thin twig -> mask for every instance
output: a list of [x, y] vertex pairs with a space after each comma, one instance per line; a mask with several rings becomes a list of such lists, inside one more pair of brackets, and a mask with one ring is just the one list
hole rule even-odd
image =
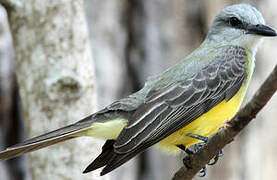
[[246, 127], [249, 122], [255, 118], [258, 113], [267, 103], [276, 91], [277, 89], [277, 64], [274, 69], [268, 77], [255, 94], [249, 103], [237, 113], [235, 117], [228, 123], [229, 127], [222, 129], [214, 135], [210, 137], [206, 145], [201, 148], [197, 154], [193, 154], [188, 157], [191, 168], [182, 167], [177, 171], [172, 179], [175, 180], [189, 180], [193, 178], [201, 169], [203, 167], [221, 150], [224, 146], [231, 142], [238, 133], [245, 127]]

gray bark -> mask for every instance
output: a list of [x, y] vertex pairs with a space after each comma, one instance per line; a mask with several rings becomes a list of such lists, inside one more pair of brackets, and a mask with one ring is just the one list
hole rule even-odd
[[[65, 1], [67, 0], [58, 1], [53, 0], [49, 1], [31, 0], [22, 2], [22, 7], [9, 11], [9, 20], [14, 41], [16, 60], [16, 74], [20, 90], [28, 136], [32, 137], [69, 124], [78, 120], [92, 113], [95, 106], [95, 89], [92, 59], [89, 47], [87, 28], [84, 14], [82, 1]], [[82, 170], [96, 157], [100, 150], [100, 141], [86, 138], [82, 138], [44, 149], [30, 154], [30, 170], [32, 179], [97, 179], [108, 179], [109, 176], [99, 178], [99, 171], [83, 175]]]

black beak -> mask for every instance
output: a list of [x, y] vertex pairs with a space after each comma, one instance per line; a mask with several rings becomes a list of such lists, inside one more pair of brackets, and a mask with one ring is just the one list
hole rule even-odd
[[256, 24], [258, 25], [249, 25], [246, 27], [247, 33], [248, 34], [255, 34], [263, 36], [277, 36], [277, 35], [276, 31], [272, 28], [268, 26], [260, 24]]

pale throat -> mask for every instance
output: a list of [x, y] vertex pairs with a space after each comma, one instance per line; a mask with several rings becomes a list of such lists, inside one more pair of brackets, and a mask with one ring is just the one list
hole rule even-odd
[[[247, 36], [245, 40], [244, 39], [245, 44], [242, 43], [244, 47], [248, 49], [248, 51], [249, 49], [251, 53], [254, 58], [258, 49], [261, 45], [263, 42], [263, 37], [259, 36], [255, 36], [251, 35], [253, 36]], [[252, 59], [255, 60], [255, 58]]]

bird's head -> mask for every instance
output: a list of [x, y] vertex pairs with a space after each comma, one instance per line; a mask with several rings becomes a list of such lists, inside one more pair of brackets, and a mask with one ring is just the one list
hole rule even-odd
[[237, 4], [235, 5], [229, 6], [223, 9], [216, 17], [210, 29], [204, 42], [209, 44], [211, 43], [231, 45], [235, 45], [243, 47], [249, 49], [255, 55], [257, 48], [262, 41], [263, 37], [268, 36], [277, 36], [276, 31], [270, 27], [266, 25], [261, 13], [257, 9], [250, 5], [246, 4]]

